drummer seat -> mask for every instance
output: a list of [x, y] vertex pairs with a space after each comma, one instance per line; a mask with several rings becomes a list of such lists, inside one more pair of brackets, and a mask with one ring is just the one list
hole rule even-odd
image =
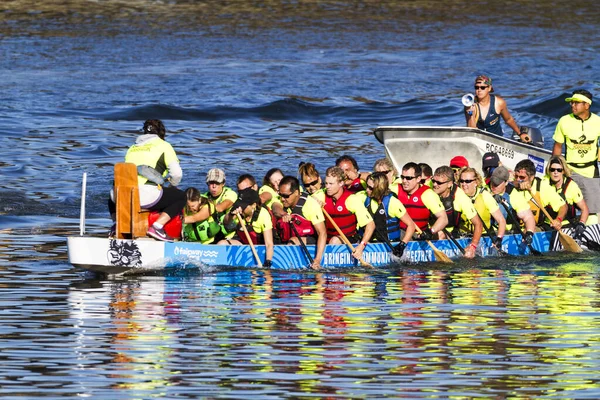
[[148, 229], [148, 219], [149, 211], [141, 208], [138, 187], [138, 179], [137, 168], [135, 164], [122, 162], [115, 165], [114, 172], [114, 186], [116, 209], [116, 238], [121, 239], [145, 237]]

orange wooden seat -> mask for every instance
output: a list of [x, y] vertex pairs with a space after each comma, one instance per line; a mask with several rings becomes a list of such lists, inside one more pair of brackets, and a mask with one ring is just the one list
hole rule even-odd
[[131, 163], [116, 163], [114, 170], [114, 186], [116, 205], [116, 238], [122, 239], [129, 238], [133, 239], [146, 236], [148, 225], [148, 217], [149, 211], [141, 209], [138, 186], [138, 177], [136, 164]]

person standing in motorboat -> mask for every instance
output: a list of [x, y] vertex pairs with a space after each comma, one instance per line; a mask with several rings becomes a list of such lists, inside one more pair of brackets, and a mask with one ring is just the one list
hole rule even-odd
[[503, 137], [503, 131], [499, 121], [501, 116], [507, 125], [519, 136], [520, 140], [526, 143], [530, 143], [531, 139], [525, 130], [521, 130], [508, 110], [506, 102], [502, 97], [492, 94], [494, 91], [492, 84], [492, 79], [484, 75], [480, 75], [476, 77], [474, 86], [475, 92], [474, 104], [469, 107], [465, 106], [464, 110], [467, 126], [480, 129]]
[[[571, 106], [571, 113], [560, 118], [556, 127], [553, 137], [554, 143], [552, 155], [556, 156], [561, 155], [564, 144], [565, 150], [565, 159], [570, 168], [572, 173], [571, 177], [579, 186], [587, 203], [590, 214], [598, 214], [600, 210], [600, 178], [598, 163], [598, 140], [600, 136], [600, 117], [590, 111], [592, 100], [592, 94], [586, 90], [575, 90], [570, 98], [565, 99]], [[587, 224], [596, 222], [588, 219]], [[592, 217], [597, 220], [597, 216]]]
[[[178, 158], [171, 144], [165, 141], [166, 130], [162, 121], [155, 119], [150, 119], [145, 121], [142, 134], [136, 140], [135, 144], [128, 149], [125, 158], [125, 162], [132, 163], [138, 167], [138, 182], [141, 208], [161, 212], [158, 218], [148, 229], [147, 235], [162, 241], [169, 241], [174, 240], [166, 234], [163, 228], [168, 221], [180, 215], [186, 204], [185, 193], [176, 187], [182, 180], [183, 175]], [[113, 220], [116, 213], [116, 206], [113, 199], [109, 203], [109, 209]], [[168, 174], [170, 186], [163, 186], [162, 181]]]

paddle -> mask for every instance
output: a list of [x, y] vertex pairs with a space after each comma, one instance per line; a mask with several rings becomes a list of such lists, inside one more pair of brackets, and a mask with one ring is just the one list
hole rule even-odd
[[308, 249], [299, 234], [294, 223], [291, 219], [289, 223], [292, 230], [298, 239], [302, 248], [310, 263], [312, 265], [314, 261]]
[[[323, 207], [323, 210], [322, 210], [324, 214], [331, 224], [336, 230], [350, 251], [352, 253], [353, 253], [355, 249], [346, 236], [341, 230], [337, 224], [325, 209]], [[370, 268], [374, 268], [372, 265], [367, 262], [361, 257], [359, 260], [361, 264], [362, 265]]]
[[[431, 248], [434, 253], [436, 260], [445, 263], [453, 263], [453, 261], [443, 252], [436, 248], [430, 240], [426, 240], [427, 243]], [[422, 234], [422, 230], [417, 226], [416, 227], [416, 231], [418, 234]]]
[[242, 214], [238, 213], [237, 215], [241, 225], [242, 229], [251, 248], [251, 250], [256, 260], [259, 267], [262, 269], [263, 265], [258, 255], [253, 242], [251, 238], [247, 229], [245, 220]]
[[[565, 250], [570, 252], [579, 253], [583, 251], [581, 247], [578, 245], [574, 239], [560, 230], [559, 231], [559, 240], [561, 244]], [[555, 221], [551, 217], [548, 212], [542, 205], [543, 204], [541, 200], [538, 192], [534, 193], [529, 189], [532, 198], [536, 204], [542, 211], [547, 218], [554, 224]]]
[[[521, 236], [523, 241], [525, 241], [524, 233], [523, 232], [518, 221], [515, 218], [509, 207], [506, 202], [502, 197], [498, 195], [499, 196], [494, 198], [503, 206], [507, 213], [507, 216], [510, 218], [512, 226], [518, 231]], [[541, 252], [533, 248], [532, 244], [527, 243], [531, 253], [537, 256], [541, 255]]]
[[444, 228], [442, 229], [445, 234], [460, 251], [463, 255], [465, 254], [465, 250], [464, 249], [446, 228]]

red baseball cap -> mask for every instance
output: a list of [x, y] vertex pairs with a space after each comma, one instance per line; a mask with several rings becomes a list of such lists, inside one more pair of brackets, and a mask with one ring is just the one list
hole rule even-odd
[[461, 156], [456, 156], [450, 160], [450, 167], [455, 168], [469, 167], [469, 165], [468, 161], [465, 157]]

